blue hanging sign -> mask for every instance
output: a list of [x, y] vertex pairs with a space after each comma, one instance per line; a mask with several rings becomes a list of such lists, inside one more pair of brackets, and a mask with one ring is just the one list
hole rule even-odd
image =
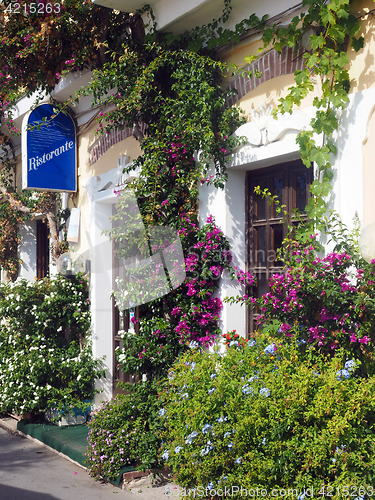
[[[60, 112], [56, 115], [54, 106], [47, 104], [42, 104], [33, 110], [29, 115], [24, 118], [22, 134], [22, 189], [69, 192], [75, 192], [77, 188], [76, 155], [76, 134], [74, 121], [70, 116]], [[40, 129], [27, 130], [28, 126], [36, 126], [41, 124]]]

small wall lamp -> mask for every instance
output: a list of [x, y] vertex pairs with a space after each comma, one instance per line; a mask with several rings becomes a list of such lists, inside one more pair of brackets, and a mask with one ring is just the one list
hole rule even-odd
[[56, 261], [56, 266], [59, 273], [63, 276], [67, 278], [72, 278], [80, 272], [84, 272], [84, 265], [83, 260], [81, 256], [70, 252], [66, 252], [61, 254]]

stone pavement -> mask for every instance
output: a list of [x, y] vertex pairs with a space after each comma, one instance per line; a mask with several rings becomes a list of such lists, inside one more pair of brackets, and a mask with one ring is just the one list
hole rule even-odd
[[0, 500], [76, 500], [106, 500], [110, 498], [122, 498], [126, 500], [158, 500], [177, 499], [179, 495], [179, 488], [173, 483], [153, 487], [148, 478], [142, 478], [129, 484], [127, 489], [121, 489], [109, 483], [96, 481], [87, 474], [84, 467], [29, 436], [22, 435], [17, 429], [17, 421], [12, 418], [0, 418]]

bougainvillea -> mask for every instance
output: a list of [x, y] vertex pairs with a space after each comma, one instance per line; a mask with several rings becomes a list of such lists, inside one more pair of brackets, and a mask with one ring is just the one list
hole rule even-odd
[[291, 337], [295, 336], [309, 344], [315, 344], [324, 352], [329, 353], [338, 348], [344, 348], [348, 355], [358, 355], [364, 360], [363, 366], [372, 372], [373, 356], [373, 347], [375, 338], [374, 313], [375, 273], [373, 264], [368, 264], [352, 249], [351, 253], [343, 250], [334, 251], [323, 257], [317, 251], [315, 243], [304, 245], [294, 242], [289, 247], [285, 259], [285, 272], [273, 274], [270, 280], [270, 291], [259, 300], [259, 306], [262, 314], [259, 319], [259, 327], [275, 330], [276, 325], [280, 336]]
[[229, 244], [223, 233], [216, 225], [210, 216], [200, 230], [196, 223], [184, 213], [181, 217], [180, 237], [185, 253], [186, 279], [182, 285], [164, 297], [153, 301], [141, 308], [139, 324], [137, 336], [130, 332], [121, 332], [125, 350], [119, 349], [117, 355], [120, 367], [127, 372], [134, 373], [138, 371], [154, 376], [163, 374], [178, 355], [190, 345], [210, 346], [221, 331], [218, 325], [222, 303], [221, 299], [214, 296], [224, 269], [231, 269], [230, 265], [232, 257], [229, 251]]

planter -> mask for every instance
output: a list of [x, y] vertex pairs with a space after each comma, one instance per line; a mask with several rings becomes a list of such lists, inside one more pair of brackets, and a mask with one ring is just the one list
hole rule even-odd
[[[84, 410], [76, 407], [72, 408], [67, 411], [54, 409], [49, 409], [46, 413], [45, 417], [47, 421], [55, 425], [62, 426], [82, 425], [86, 423], [88, 419], [89, 415], [91, 411], [91, 406], [86, 406], [88, 407]], [[88, 405], [90, 405], [91, 401], [83, 401]]]

